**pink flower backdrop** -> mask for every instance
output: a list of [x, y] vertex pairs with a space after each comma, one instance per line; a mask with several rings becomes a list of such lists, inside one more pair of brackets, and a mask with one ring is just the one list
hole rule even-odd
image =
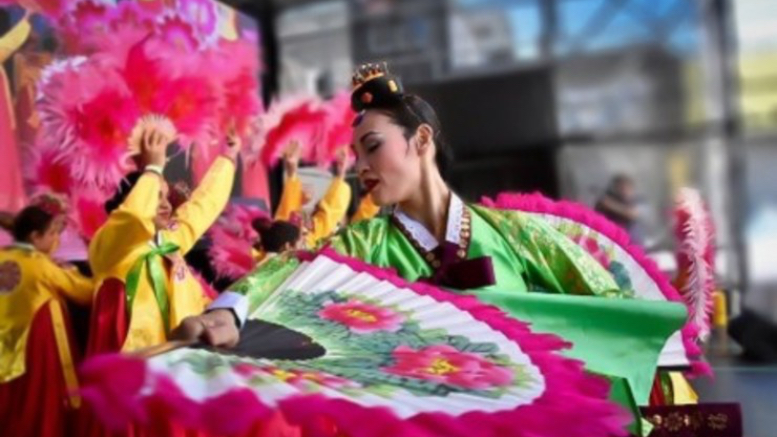
[[[81, 235], [88, 239], [103, 221], [102, 204], [126, 173], [134, 169], [134, 163], [127, 157], [127, 139], [141, 115], [161, 114], [172, 120], [179, 133], [178, 152], [207, 161], [193, 167], [204, 168], [219, 154], [227, 130], [234, 126], [250, 143], [258, 117], [265, 111], [260, 96], [261, 53], [256, 29], [234, 11], [212, 0], [0, 0], [0, 7], [23, 8], [34, 15], [32, 41], [42, 33], [53, 35], [58, 43], [55, 53], [48, 53], [47, 61], [36, 66], [32, 83], [35, 116], [38, 121], [32, 135], [19, 135], [26, 189], [31, 194], [45, 191], [63, 194], [70, 199], [72, 220]], [[26, 47], [21, 56], [32, 56], [34, 49]], [[30, 114], [16, 114], [17, 118], [26, 120]]]

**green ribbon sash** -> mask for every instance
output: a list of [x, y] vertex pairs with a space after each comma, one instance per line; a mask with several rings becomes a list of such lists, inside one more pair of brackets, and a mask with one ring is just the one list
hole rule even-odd
[[143, 267], [145, 265], [153, 288], [155, 297], [164, 323], [165, 332], [168, 333], [170, 329], [169, 312], [169, 303], [166, 286], [166, 280], [162, 265], [157, 259], [178, 251], [180, 247], [171, 243], [165, 243], [154, 248], [137, 259], [126, 278], [126, 288], [127, 310], [131, 317], [131, 314], [134, 302], [138, 289]]

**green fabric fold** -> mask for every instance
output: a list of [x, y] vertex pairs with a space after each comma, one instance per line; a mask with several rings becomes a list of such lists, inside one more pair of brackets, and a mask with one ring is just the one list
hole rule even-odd
[[169, 309], [169, 302], [166, 284], [166, 278], [161, 261], [164, 256], [175, 252], [180, 249], [177, 245], [170, 243], [163, 243], [162, 245], [155, 247], [145, 254], [138, 258], [129, 272], [125, 280], [126, 288], [127, 310], [130, 316], [137, 293], [144, 265], [148, 274], [161, 315], [166, 332], [170, 332]]
[[[534, 332], [555, 334], [572, 343], [572, 348], [563, 352], [566, 356], [583, 361], [588, 371], [609, 377], [613, 384], [611, 398], [630, 410], [635, 417], [639, 417], [638, 405], [647, 405], [652, 387], [659, 355], [669, 337], [682, 326], [686, 318], [685, 306], [676, 303], [619, 299], [603, 299], [598, 297], [559, 295], [536, 293], [519, 293], [507, 291], [482, 291], [475, 293], [481, 301], [497, 306], [519, 320], [529, 322]], [[631, 431], [642, 435], [639, 422], [635, 422]]]

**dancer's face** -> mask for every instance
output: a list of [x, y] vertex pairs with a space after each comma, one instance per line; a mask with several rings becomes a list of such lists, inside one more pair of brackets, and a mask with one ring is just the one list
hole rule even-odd
[[357, 157], [356, 170], [362, 184], [371, 195], [376, 204], [382, 206], [400, 203], [411, 197], [420, 188], [422, 160], [416, 144], [417, 136], [406, 139], [402, 127], [392, 122], [390, 117], [378, 111], [372, 110], [365, 112], [354, 130], [352, 146]]
[[169, 199], [169, 185], [165, 182], [163, 182], [159, 194], [159, 204], [154, 221], [155, 226], [158, 231], [160, 230], [167, 229], [172, 218], [173, 209]]
[[60, 235], [64, 230], [66, 223], [65, 216], [56, 216], [44, 231], [36, 231], [31, 234], [30, 239], [30, 243], [39, 251], [48, 254], [53, 254], [58, 249], [60, 242]]

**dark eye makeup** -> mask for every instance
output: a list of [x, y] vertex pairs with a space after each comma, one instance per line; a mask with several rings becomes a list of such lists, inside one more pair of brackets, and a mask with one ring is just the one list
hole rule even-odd
[[361, 137], [360, 141], [364, 149], [368, 154], [374, 152], [378, 148], [379, 148], [382, 142], [376, 132], [370, 131]]
[[365, 148], [367, 152], [367, 153], [371, 153], [378, 149], [381, 146], [382, 142], [380, 141], [374, 140], [376, 141], [371, 141], [367, 143]]

